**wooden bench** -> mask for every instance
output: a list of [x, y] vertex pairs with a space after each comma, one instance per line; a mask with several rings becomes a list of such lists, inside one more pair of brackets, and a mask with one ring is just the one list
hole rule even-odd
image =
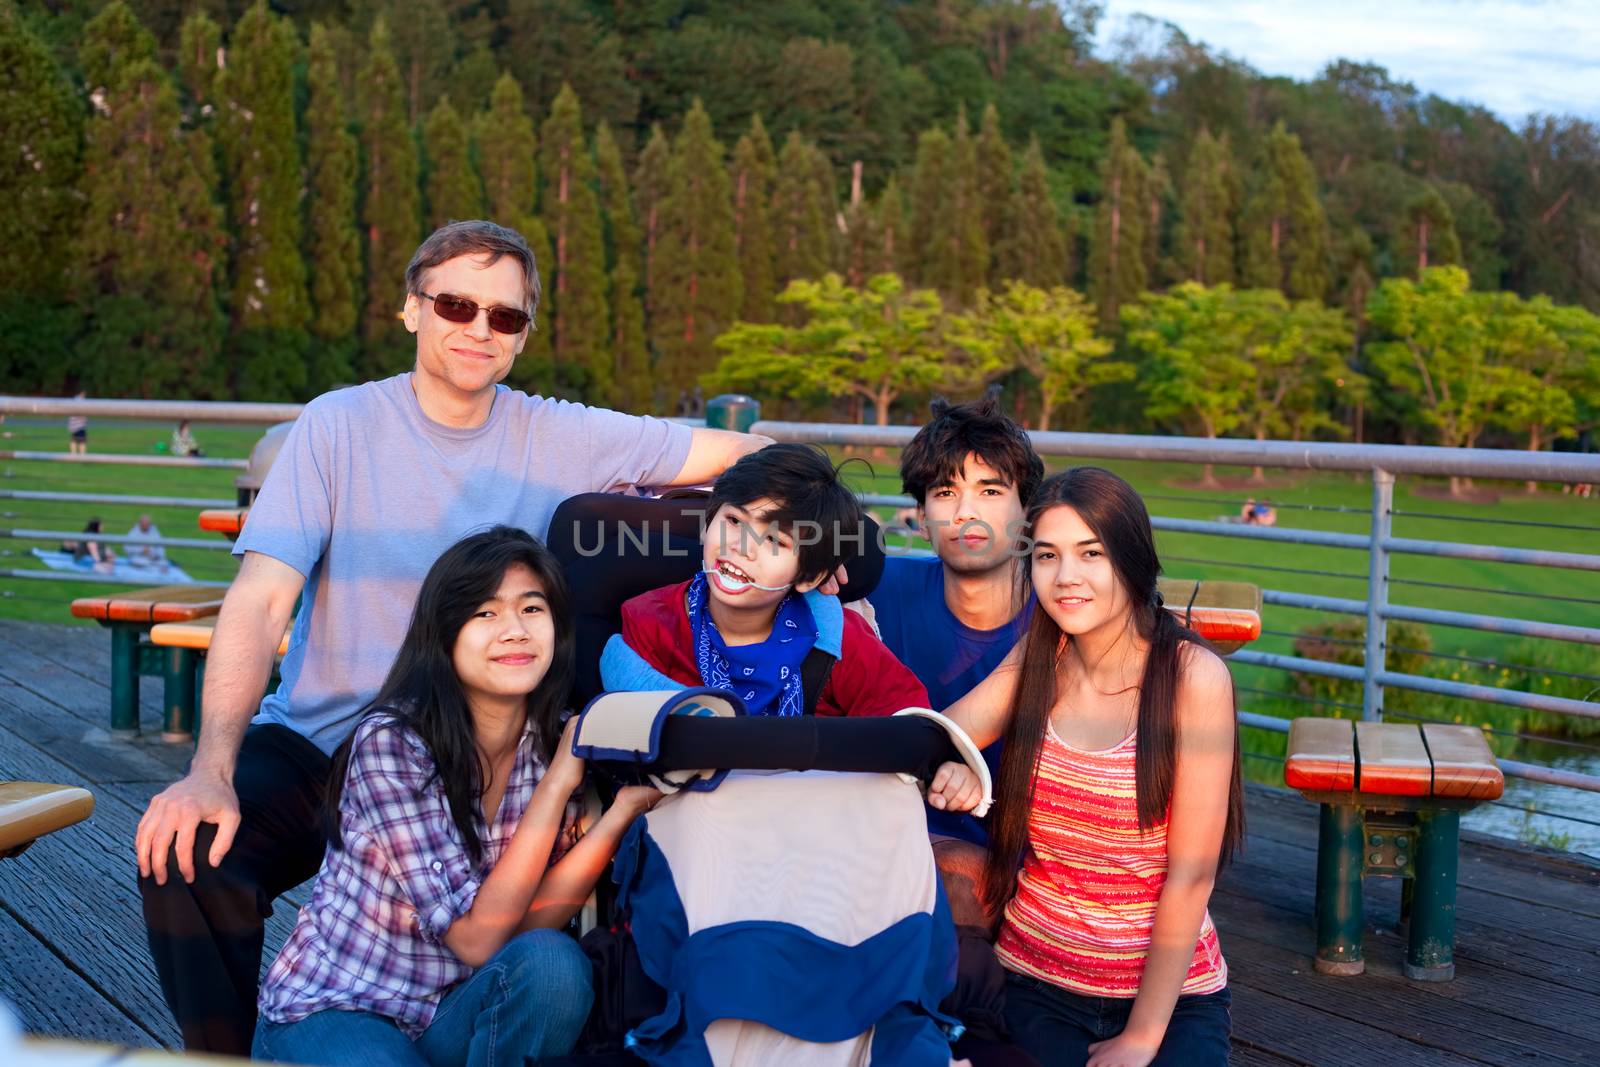
[[182, 701], [186, 686], [192, 687], [193, 663], [147, 642], [149, 628], [158, 623], [190, 621], [214, 615], [220, 610], [224, 589], [189, 585], [158, 587], [105, 596], [80, 597], [71, 603], [71, 614], [76, 617], [95, 620], [112, 631], [111, 732], [117, 736], [135, 736], [139, 731], [138, 707], [140, 676], [161, 675], [165, 680], [164, 734], [187, 735], [177, 725], [183, 709], [174, 703]]
[[1262, 603], [1260, 588], [1252, 583], [1164, 578], [1158, 580], [1157, 588], [1166, 609], [1213, 645], [1220, 654], [1226, 655], [1259, 638], [1261, 631], [1260, 611]]
[[[199, 697], [203, 690], [205, 658], [214, 634], [217, 619], [214, 615], [181, 622], [159, 623], [150, 629], [149, 640], [152, 645], [166, 649], [166, 660], [172, 664], [172, 674], [177, 691], [168, 693], [168, 705], [174, 716], [165, 725], [162, 739], [172, 741], [190, 740], [200, 710]], [[274, 655], [280, 660], [287, 652], [289, 631], [285, 630]]]
[[249, 508], [233, 508], [229, 509], [211, 509], [203, 510], [199, 513], [198, 524], [201, 530], [225, 534], [231, 540], [235, 540], [242, 530], [248, 514]]
[[1302, 717], [1292, 723], [1284, 772], [1286, 784], [1320, 806], [1316, 901], [1316, 970], [1326, 974], [1353, 975], [1363, 972], [1362, 944], [1364, 917], [1362, 878], [1367, 874], [1403, 878], [1402, 917], [1409, 923], [1405, 976], [1416, 980], [1447, 981], [1455, 977], [1453, 956], [1460, 814], [1503, 794], [1504, 776], [1478, 728], [1437, 723], [1409, 724]]
[[87, 819], [94, 809], [94, 798], [88, 790], [79, 787], [23, 781], [0, 782], [0, 859], [13, 857], [20, 854], [39, 837]]

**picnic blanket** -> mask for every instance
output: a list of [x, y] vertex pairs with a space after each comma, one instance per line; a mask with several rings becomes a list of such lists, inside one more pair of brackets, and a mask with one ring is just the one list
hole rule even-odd
[[51, 570], [99, 575], [135, 584], [158, 583], [163, 585], [192, 583], [196, 581], [180, 568], [169, 562], [158, 564], [136, 564], [121, 556], [117, 557], [110, 568], [96, 568], [91, 559], [75, 557], [71, 554], [57, 550], [48, 550], [35, 547], [31, 551], [33, 556]]

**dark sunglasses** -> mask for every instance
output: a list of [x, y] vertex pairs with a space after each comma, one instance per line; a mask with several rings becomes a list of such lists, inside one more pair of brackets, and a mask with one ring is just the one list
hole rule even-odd
[[[433, 301], [436, 313], [447, 321], [462, 324], [474, 322], [481, 306], [472, 300], [448, 294], [436, 295], [418, 292], [419, 297]], [[487, 309], [488, 325], [494, 332], [511, 335], [519, 334], [530, 326], [531, 316], [521, 309], [503, 306], [495, 306]]]

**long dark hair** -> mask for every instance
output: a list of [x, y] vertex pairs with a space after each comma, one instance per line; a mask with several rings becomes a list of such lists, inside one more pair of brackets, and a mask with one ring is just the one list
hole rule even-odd
[[[376, 698], [362, 716], [379, 709], [421, 738], [434, 760], [433, 779], [442, 783], [454, 823], [474, 864], [482, 860], [482, 843], [473, 824], [473, 811], [487, 784], [474, 733], [471, 713], [453, 663], [455, 641], [475, 610], [495, 595], [508, 569], [518, 563], [529, 567], [542, 586], [555, 630], [554, 652], [548, 672], [527, 699], [526, 714], [533, 727], [535, 749], [547, 763], [561, 732], [560, 718], [574, 677], [574, 637], [567, 584], [560, 564], [542, 543], [523, 530], [502, 525], [466, 537], [445, 551], [430, 569], [420, 588], [409, 627], [394, 663]], [[334, 754], [325, 809], [327, 835], [334, 848], [342, 848], [338, 809], [354, 733]]]
[[[1070, 506], [1099, 540], [1131, 602], [1134, 628], [1150, 647], [1140, 685], [1136, 731], [1135, 774], [1138, 820], [1143, 832], [1167, 819], [1176, 767], [1175, 700], [1179, 684], [1181, 648], [1184, 641], [1210, 647], [1160, 605], [1156, 584], [1160, 566], [1148, 513], [1138, 493], [1125, 480], [1102, 468], [1079, 467], [1048, 478], [1040, 487], [1026, 515], [1025, 544], [1031, 544], [1041, 516], [1052, 508]], [[1042, 595], [1028, 630], [1007, 728], [991, 826], [992, 850], [984, 874], [984, 903], [997, 914], [1015, 891], [1017, 873], [1027, 844], [1027, 828], [1039, 760], [1050, 713], [1057, 696], [1057, 661], [1064, 634], [1045, 609]], [[1232, 780], [1221, 858], [1224, 863], [1236, 850], [1245, 830], [1240, 752], [1235, 730]]]

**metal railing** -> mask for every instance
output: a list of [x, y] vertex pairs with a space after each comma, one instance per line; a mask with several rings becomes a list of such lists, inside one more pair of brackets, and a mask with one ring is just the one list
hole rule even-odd
[[[1390, 558], [1405, 555], [1600, 572], [1600, 554], [1538, 550], [1494, 545], [1395, 537], [1393, 531], [1395, 481], [1398, 474], [1572, 484], [1600, 484], [1600, 455], [1409, 446], [1238, 440], [1034, 431], [1030, 436], [1040, 455], [1086, 460], [1123, 460], [1366, 473], [1372, 482], [1368, 532], [1363, 534], [1152, 516], [1157, 531], [1332, 548], [1367, 553], [1365, 599], [1338, 598], [1263, 587], [1263, 604], [1358, 616], [1366, 622], [1361, 666], [1247, 649], [1231, 654], [1232, 663], [1361, 683], [1363, 719], [1382, 719], [1386, 690], [1404, 690], [1589, 719], [1600, 719], [1600, 687], [1582, 700], [1387, 670], [1388, 621], [1395, 620], [1600, 646], [1600, 628], [1390, 603]], [[751, 430], [781, 441], [864, 447], [904, 447], [918, 428], [758, 421]], [[1600, 793], [1600, 776], [1502, 758], [1500, 765], [1508, 776]], [[1291, 720], [1242, 710], [1242, 725], [1286, 733]], [[911, 506], [910, 497], [888, 494], [862, 494], [863, 504], [886, 507]], [[1226, 566], [1249, 571], [1248, 562]], [[1357, 509], [1320, 508], [1350, 514]]]
[[[1262, 599], [1269, 605], [1365, 618], [1362, 664], [1356, 665], [1246, 649], [1230, 657], [1235, 664], [1360, 682], [1362, 716], [1382, 719], [1386, 691], [1404, 690], [1589, 719], [1600, 718], [1600, 690], [1583, 700], [1387, 670], [1388, 622], [1400, 621], [1599, 646], [1600, 628], [1390, 602], [1394, 586], [1440, 584], [1391, 578], [1390, 563], [1395, 556], [1429, 557], [1600, 573], [1600, 554], [1540, 550], [1488, 544], [1395, 537], [1393, 527], [1396, 476], [1460, 477], [1570, 484], [1600, 483], [1600, 455], [1497, 450], [1045, 432], [1030, 435], [1041, 455], [1086, 460], [1124, 460], [1363, 473], [1371, 480], [1371, 508], [1305, 506], [1306, 510], [1366, 516], [1368, 531], [1355, 533], [1153, 516], [1155, 529], [1171, 533], [1284, 543], [1366, 553], [1366, 571], [1312, 572], [1302, 568], [1260, 566], [1261, 573], [1312, 573], [1366, 583], [1365, 597], [1337, 597], [1266, 587]], [[301, 405], [0, 397], [0, 415], [59, 417], [70, 415], [173, 422], [179, 419], [263, 425], [294, 419]], [[751, 429], [780, 441], [868, 447], [903, 448], [917, 428], [759, 421]], [[239, 468], [245, 461], [0, 451], [0, 458], [71, 463], [134, 463], [145, 466]], [[177, 506], [225, 506], [225, 501], [193, 498], [4, 491], [0, 498]], [[1499, 761], [1509, 776], [1600, 793], [1600, 776], [1511, 760]], [[1241, 710], [1241, 724], [1284, 733], [1290, 720]], [[862, 502], [874, 506], [909, 506], [907, 496], [867, 493]], [[0, 535], [80, 536], [51, 530], [16, 529]], [[1431, 519], [1497, 521], [1463, 516], [1417, 516]], [[200, 542], [174, 538], [172, 547], [200, 547]], [[37, 572], [11, 571], [12, 577], [40, 577]], [[1230, 568], [1250, 570], [1250, 563], [1227, 563]]]

